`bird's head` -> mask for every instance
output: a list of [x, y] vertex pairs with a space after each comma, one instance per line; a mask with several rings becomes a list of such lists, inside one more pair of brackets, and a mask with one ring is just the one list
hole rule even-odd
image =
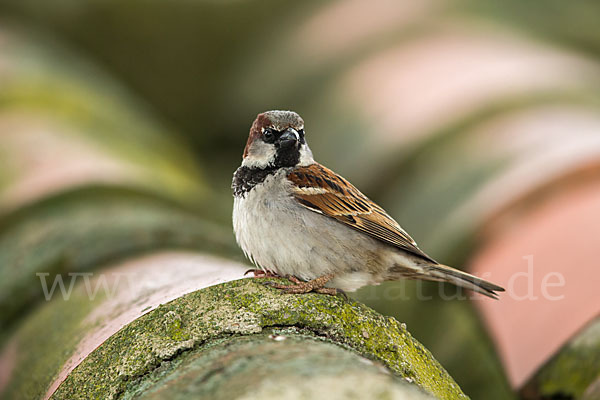
[[299, 165], [309, 165], [314, 163], [312, 153], [305, 140], [304, 121], [298, 114], [292, 111], [268, 111], [258, 115], [251, 127], [249, 137], [243, 155], [242, 165], [251, 168], [272, 168], [293, 167]]

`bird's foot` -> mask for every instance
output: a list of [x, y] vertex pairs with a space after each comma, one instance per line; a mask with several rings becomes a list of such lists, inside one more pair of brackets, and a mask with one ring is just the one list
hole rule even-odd
[[268, 277], [266, 278], [273, 277], [278, 277], [280, 276], [270, 271], [266, 271], [259, 269], [248, 269], [244, 274], [244, 276], [249, 275], [247, 274], [252, 273], [254, 278], [261, 277], [259, 278]]
[[338, 294], [338, 290], [334, 288], [327, 288], [323, 286], [334, 277], [334, 274], [328, 274], [309, 281], [302, 281], [294, 276], [286, 276], [286, 278], [293, 282], [293, 285], [285, 285], [273, 282], [265, 282], [265, 284], [271, 287], [283, 290], [284, 292], [292, 294], [298, 294], [307, 293], [313, 291], [317, 293], [330, 295], [334, 296]]

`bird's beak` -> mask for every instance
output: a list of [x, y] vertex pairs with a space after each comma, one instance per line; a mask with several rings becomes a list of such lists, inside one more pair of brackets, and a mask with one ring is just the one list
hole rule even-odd
[[290, 147], [299, 143], [300, 138], [298, 133], [295, 129], [291, 128], [287, 128], [279, 138], [278, 140], [280, 147]]

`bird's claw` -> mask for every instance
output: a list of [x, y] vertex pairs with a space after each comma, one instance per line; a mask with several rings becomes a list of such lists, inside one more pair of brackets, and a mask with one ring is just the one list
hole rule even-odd
[[286, 276], [286, 278], [294, 283], [293, 285], [286, 285], [270, 281], [264, 282], [263, 285], [282, 290], [284, 293], [291, 294], [300, 294], [307, 293], [312, 291], [317, 293], [330, 295], [333, 296], [337, 295], [338, 293], [342, 293], [345, 299], [348, 299], [345, 293], [340, 290], [333, 288], [323, 287], [327, 282], [333, 278], [333, 274], [329, 274], [309, 281], [303, 281], [293, 275]]

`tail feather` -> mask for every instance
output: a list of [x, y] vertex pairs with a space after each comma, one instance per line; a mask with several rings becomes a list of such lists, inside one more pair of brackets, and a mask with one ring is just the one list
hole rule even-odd
[[449, 282], [484, 295], [494, 299], [498, 299], [498, 294], [495, 292], [502, 292], [506, 290], [502, 287], [467, 273], [445, 265], [437, 264], [424, 268], [426, 272], [422, 279], [425, 279]]

